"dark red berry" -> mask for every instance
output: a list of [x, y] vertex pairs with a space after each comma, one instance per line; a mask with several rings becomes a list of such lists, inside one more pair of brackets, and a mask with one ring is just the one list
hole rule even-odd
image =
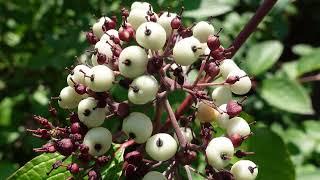
[[118, 36], [119, 34], [119, 37], [122, 41], [129, 42], [131, 38], [131, 36], [129, 31], [125, 29], [124, 29], [120, 31], [119, 30]]
[[80, 121], [77, 113], [73, 112], [69, 114], [70, 122], [72, 123], [79, 122]]
[[128, 17], [129, 16], [129, 12], [126, 8], [122, 8], [121, 11], [121, 15], [125, 17]]
[[134, 151], [130, 152], [126, 154], [124, 159], [129, 163], [136, 164], [142, 161], [143, 157], [141, 153], [138, 151]]
[[207, 74], [211, 77], [213, 78], [217, 76], [219, 74], [220, 70], [220, 69], [215, 62], [211, 62], [207, 64], [205, 68], [205, 70], [206, 74]]
[[97, 55], [97, 61], [99, 65], [105, 64], [107, 60], [107, 58], [105, 54], [101, 53], [98, 52]]
[[147, 72], [150, 74], [154, 74], [159, 72], [159, 71], [162, 67], [163, 63], [163, 59], [158, 57], [154, 57], [150, 59], [149, 60], [147, 66]]
[[90, 170], [88, 173], [88, 180], [99, 180], [100, 179], [101, 175], [98, 171], [94, 170]]
[[231, 118], [237, 116], [242, 112], [242, 108], [241, 104], [236, 101], [232, 100], [228, 102], [226, 107], [227, 113]]
[[75, 91], [79, 94], [82, 95], [87, 93], [87, 87], [85, 85], [81, 84], [77, 84], [73, 87], [75, 87]]
[[119, 85], [123, 87], [124, 88], [129, 89], [129, 85], [131, 84], [133, 80], [132, 79], [124, 78], [126, 79], [122, 79], [119, 81]]
[[75, 174], [79, 173], [80, 169], [78, 165], [79, 164], [73, 163], [72, 163], [67, 166], [67, 170], [71, 171], [70, 172], [70, 173]]
[[207, 42], [208, 48], [212, 51], [213, 51], [219, 48], [221, 44], [219, 38], [219, 36], [215, 35], [210, 35], [208, 38]]
[[181, 25], [181, 18], [177, 16], [178, 17], [173, 18], [171, 22], [171, 28], [174, 29], [179, 29]]
[[96, 163], [100, 166], [106, 165], [111, 158], [110, 156], [101, 156], [96, 159]]
[[240, 77], [238, 76], [229, 76], [226, 80], [225, 82], [229, 84], [233, 84], [240, 80]]
[[234, 134], [229, 137], [229, 138], [234, 146], [235, 147], [239, 147], [242, 143], [244, 141], [243, 137], [239, 134]]
[[126, 103], [121, 103], [117, 104], [117, 105], [115, 109], [116, 114], [121, 118], [124, 118], [129, 115], [130, 111], [129, 105]]
[[96, 37], [92, 31], [88, 31], [90, 32], [86, 32], [86, 38], [89, 44], [95, 45], [93, 44], [95, 44], [99, 41], [97, 37]]
[[76, 149], [76, 147], [73, 143], [73, 141], [69, 138], [65, 138], [60, 140], [59, 140], [55, 142], [55, 147], [58, 152], [62, 155], [67, 156], [71, 155]]

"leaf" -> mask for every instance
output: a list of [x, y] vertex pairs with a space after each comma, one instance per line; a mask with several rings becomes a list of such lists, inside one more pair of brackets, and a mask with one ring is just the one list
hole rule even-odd
[[123, 157], [125, 148], [124, 150], [123, 148], [119, 149], [121, 145], [117, 144], [113, 144], [113, 145], [108, 154], [114, 154], [114, 158], [101, 170], [102, 179], [119, 179], [121, 175], [122, 171], [122, 166], [124, 161], [124, 157]]
[[297, 176], [297, 180], [318, 180], [320, 176], [320, 170], [317, 171], [304, 173], [302, 173]]
[[297, 44], [292, 47], [292, 51], [294, 54], [302, 56], [305, 55], [311, 54], [314, 50], [314, 49], [311, 45], [305, 44]]
[[18, 165], [11, 162], [3, 161], [1, 162], [0, 163], [0, 179], [5, 179], [15, 171], [18, 167]]
[[283, 49], [283, 45], [278, 41], [266, 41], [255, 45], [250, 48], [247, 57], [246, 62], [246, 66], [248, 70], [248, 73], [252, 75], [259, 75], [266, 71], [273, 66], [274, 63], [278, 60], [282, 53]]
[[318, 70], [320, 70], [320, 50], [315, 50], [315, 51], [308, 55], [301, 57], [298, 61], [298, 75], [302, 75], [306, 73], [311, 72]]
[[28, 162], [8, 178], [8, 180], [21, 180], [30, 179], [35, 180], [48, 179], [53, 180], [58, 179], [56, 180], [62, 179], [66, 179], [72, 175], [63, 167], [57, 168], [59, 169], [54, 170], [49, 175], [45, 174], [50, 171], [51, 168], [53, 163], [64, 158], [65, 157], [57, 153], [52, 153], [54, 154], [42, 154], [36, 157], [30, 161]]
[[285, 78], [273, 77], [263, 81], [262, 86], [260, 93], [263, 99], [268, 102], [272, 106], [290, 112], [300, 114], [313, 114], [314, 112], [312, 107], [311, 100], [306, 91], [302, 86], [295, 81]]
[[202, 0], [199, 8], [195, 10], [193, 10], [185, 11], [183, 14], [184, 17], [189, 17], [198, 19], [205, 18], [211, 16], [218, 16], [226, 13], [232, 10], [235, 5], [237, 4], [238, 0], [225, 0], [227, 1], [219, 0]]
[[248, 144], [248, 151], [255, 152], [255, 155], [249, 156], [248, 160], [249, 159], [256, 163], [259, 167], [259, 171], [258, 175], [257, 180], [266, 180], [270, 179], [279, 180], [295, 180], [295, 170], [293, 165], [290, 159], [289, 153], [284, 143], [280, 137], [276, 134], [266, 128], [258, 128], [254, 130], [254, 135], [248, 139], [247, 146]]

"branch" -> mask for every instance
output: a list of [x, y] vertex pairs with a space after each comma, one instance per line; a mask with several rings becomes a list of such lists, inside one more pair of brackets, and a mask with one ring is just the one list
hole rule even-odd
[[166, 98], [164, 103], [165, 105], [166, 110], [168, 113], [169, 118], [173, 127], [175, 130], [175, 132], [179, 141], [179, 143], [182, 149], [184, 149], [186, 146], [187, 142], [181, 131], [178, 123], [174, 113], [169, 102], [167, 98]]
[[235, 39], [232, 44], [229, 48], [233, 47], [233, 50], [232, 50], [229, 58], [233, 57], [239, 49], [253, 32], [254, 32], [259, 24], [272, 8], [275, 4], [278, 1], [276, 0], [264, 0], [260, 7], [259, 7], [254, 15], [249, 21], [243, 29], [238, 35]]

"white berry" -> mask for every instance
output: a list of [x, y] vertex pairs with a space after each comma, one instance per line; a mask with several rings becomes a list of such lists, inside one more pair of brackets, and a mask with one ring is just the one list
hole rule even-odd
[[136, 1], [132, 3], [131, 6], [131, 11], [134, 10], [138, 9], [139, 10], [145, 11], [149, 11], [151, 7], [151, 11], [153, 10], [151, 5], [149, 3], [145, 2], [140, 2]]
[[223, 137], [216, 137], [218, 138], [213, 138], [209, 143], [206, 149], [206, 154], [208, 161], [208, 163], [212, 166], [217, 169], [221, 169], [225, 167], [229, 164], [230, 160], [234, 153], [234, 148], [232, 143], [229, 138]]
[[249, 123], [248, 125], [247, 121], [240, 117], [235, 117], [230, 119], [227, 125], [227, 132], [228, 136], [232, 136], [234, 134], [239, 134], [241, 136], [245, 136], [249, 135], [251, 131], [250, 128]]
[[181, 65], [188, 66], [186, 65], [190, 65], [196, 61], [203, 51], [199, 40], [193, 37], [190, 37], [183, 39], [176, 43], [173, 49], [173, 55], [175, 62]]
[[90, 128], [99, 126], [103, 124], [106, 114], [107, 113], [105, 108], [97, 108], [97, 100], [91, 97], [88, 97], [88, 98], [81, 100], [78, 106], [78, 116], [81, 122], [83, 122], [86, 126]]
[[167, 180], [167, 179], [162, 173], [155, 171], [151, 171], [147, 173], [142, 179], [143, 180]]
[[227, 78], [227, 77], [231, 71], [238, 70], [240, 69], [235, 63], [232, 59], [226, 59], [221, 62], [219, 67], [220, 69], [221, 74], [223, 78]]
[[137, 143], [142, 144], [140, 143], [145, 143], [150, 136], [152, 135], [153, 127], [152, 123], [150, 118], [144, 114], [139, 112], [132, 112], [123, 120], [122, 129], [128, 136], [133, 136], [134, 141]]
[[[119, 39], [119, 35], [118, 31], [114, 29], [112, 29], [108, 30], [101, 38], [100, 41], [107, 42], [109, 42], [111, 44], [115, 44], [113, 40], [110, 39], [110, 36], [114, 36], [114, 37]], [[120, 45], [121, 44], [124, 42], [120, 41]]]
[[219, 114], [219, 112], [212, 107], [206, 103], [202, 102], [199, 102], [197, 110], [196, 117], [199, 121], [203, 123], [207, 122], [211, 122], [216, 120]]
[[91, 69], [88, 66], [84, 65], [77, 65], [72, 71], [71, 75], [72, 78], [76, 83], [85, 84], [85, 74], [89, 74], [91, 73]]
[[105, 21], [111, 21], [111, 19], [107, 17], [102, 17], [95, 23], [94, 24], [92, 28], [94, 35], [95, 35], [100, 39], [104, 33], [103, 28], [103, 26]]
[[141, 24], [136, 31], [136, 37], [137, 43], [147, 49], [156, 50], [161, 50], [164, 45], [166, 41], [166, 32], [164, 28], [159, 24], [154, 22], [146, 22], [142, 24]]
[[159, 161], [165, 161], [169, 159], [174, 156], [176, 152], [178, 147], [176, 142], [174, 138], [170, 135], [165, 133], [159, 133], [152, 136], [147, 140], [145, 149], [148, 155], [153, 159]]
[[215, 88], [212, 93], [212, 99], [215, 104], [215, 105], [220, 106], [220, 105], [228, 103], [232, 98], [232, 93], [228, 87], [226, 86], [220, 86], [216, 88]]
[[89, 154], [93, 156], [100, 156], [104, 154], [109, 150], [112, 143], [112, 135], [108, 129], [101, 127], [97, 127], [89, 130], [86, 134], [83, 141], [83, 144], [89, 147]]
[[64, 88], [63, 88], [60, 93], [58, 103], [61, 108], [67, 109], [71, 109], [76, 108], [78, 104], [82, 98], [82, 96], [77, 93], [72, 87], [68, 86]]
[[236, 76], [240, 78], [238, 82], [237, 80], [234, 84], [230, 84], [230, 88], [232, 92], [238, 95], [243, 95], [249, 92], [251, 88], [252, 84], [250, 79], [244, 71], [240, 70], [235, 70], [230, 72], [227, 78], [232, 76]]
[[92, 70], [92, 74], [90, 74], [90, 77], [86, 77], [86, 83], [89, 88], [94, 91], [99, 92], [103, 92], [108, 90], [112, 87], [114, 79], [115, 79], [114, 74], [112, 70], [106, 66], [102, 65], [97, 65], [99, 66], [95, 66], [90, 70]]
[[133, 80], [133, 81], [130, 86], [130, 88], [128, 92], [128, 100], [134, 104], [145, 104], [155, 99], [158, 91], [159, 86], [157, 81], [153, 76], [149, 75], [142, 75], [144, 76], [140, 76]]
[[227, 111], [226, 108], [227, 104], [222, 104], [224, 105], [219, 106], [219, 108], [222, 112], [221, 114], [220, 112], [217, 118], [217, 121], [218, 125], [222, 128], [226, 128], [229, 121], [229, 115], [225, 112]]
[[[195, 135], [191, 129], [192, 128], [186, 127], [180, 127], [180, 131], [181, 129], [182, 134], [189, 143], [194, 139], [192, 138], [196, 136]], [[178, 142], [179, 142], [177, 136], [175, 132], [174, 134], [174, 139]]]
[[157, 22], [158, 23], [163, 27], [166, 32], [167, 39], [169, 37], [172, 31], [171, 23], [172, 19], [174, 19], [177, 15], [174, 13], [172, 13], [164, 12], [159, 18]]
[[207, 42], [209, 35], [213, 35], [214, 33], [214, 27], [210, 24], [209, 23], [204, 21], [201, 21], [197, 23], [193, 28], [193, 36], [197, 38], [201, 43], [203, 43]]
[[139, 9], [133, 9], [135, 10], [131, 10], [129, 15], [127, 19], [128, 23], [130, 23], [135, 30], [137, 30], [138, 27], [142, 24], [146, 22], [147, 22], [146, 16], [148, 16], [147, 12]]
[[256, 164], [249, 160], [240, 160], [234, 164], [231, 168], [230, 172], [232, 173], [236, 180], [252, 180], [256, 179], [256, 178], [258, 174], [258, 169], [256, 165]]
[[148, 57], [147, 54], [144, 49], [138, 46], [130, 46], [124, 49], [123, 49], [119, 57], [119, 70], [122, 75], [129, 78], [134, 78], [139, 76], [143, 74], [146, 70], [148, 61]]

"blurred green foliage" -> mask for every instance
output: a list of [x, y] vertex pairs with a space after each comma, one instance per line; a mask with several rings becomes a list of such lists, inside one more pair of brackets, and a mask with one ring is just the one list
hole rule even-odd
[[[250, 139], [246, 146], [249, 150], [257, 151], [257, 155], [251, 158], [259, 164], [259, 179], [289, 180], [294, 179], [305, 180], [320, 179], [320, 124], [319, 120], [320, 104], [320, 86], [319, 81], [305, 82], [300, 81], [302, 77], [315, 77], [320, 71], [320, 52], [319, 45], [320, 21], [319, 17], [320, 2], [316, 0], [303, 1], [279, 0], [276, 6], [234, 58], [254, 78], [255, 87], [248, 99], [245, 108], [251, 120], [256, 120], [258, 124], [254, 131], [257, 135]], [[80, 56], [88, 45], [85, 41], [83, 31], [87, 30], [94, 21], [94, 16], [117, 14], [121, 6], [129, 7], [132, 1], [108, 0], [101, 1], [97, 0], [80, 1], [73, 0], [0, 0], [0, 142], [0, 180], [5, 178], [38, 154], [32, 153], [32, 148], [40, 146], [43, 142], [32, 137], [25, 133], [25, 128], [37, 128], [36, 124], [31, 120], [32, 114], [49, 115], [47, 108], [50, 96], [57, 95], [62, 87], [66, 85], [66, 78], [67, 72], [63, 69], [73, 64], [76, 56]], [[156, 11], [163, 10], [170, 6], [172, 10], [178, 10], [183, 4], [185, 8], [186, 24], [191, 24], [194, 20], [205, 19], [209, 16], [214, 16], [213, 23], [216, 29], [223, 27], [222, 38], [223, 45], [228, 46], [252, 15], [262, 0], [198, 0], [194, 1], [150, 0]], [[170, 100], [176, 109], [184, 94], [182, 96], [172, 95]], [[115, 90], [117, 98], [124, 98], [122, 92], [126, 92], [119, 88]], [[203, 170], [204, 166], [202, 157], [196, 163], [199, 170]], [[59, 115], [62, 120], [65, 114], [59, 111]], [[137, 107], [142, 111], [144, 107]], [[37, 159], [30, 163], [37, 162]]]

